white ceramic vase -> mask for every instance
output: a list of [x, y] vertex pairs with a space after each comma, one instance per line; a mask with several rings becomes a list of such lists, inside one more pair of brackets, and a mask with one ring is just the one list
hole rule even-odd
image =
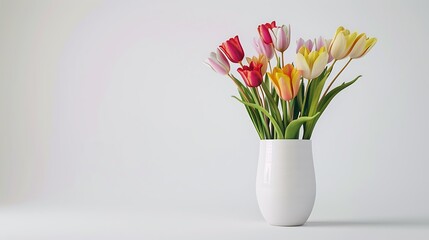
[[256, 190], [257, 199], [260, 210], [264, 218], [269, 224], [279, 226], [295, 226], [302, 225], [306, 222], [312, 211], [316, 194], [316, 186], [312, 152], [312, 145], [311, 140], [261, 140], [259, 158], [257, 171]]

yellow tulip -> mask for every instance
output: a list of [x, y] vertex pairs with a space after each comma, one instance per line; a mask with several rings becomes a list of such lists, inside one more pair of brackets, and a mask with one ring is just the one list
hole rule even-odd
[[296, 97], [298, 93], [300, 84], [301, 71], [297, 70], [292, 64], [288, 64], [281, 68], [275, 67], [272, 72], [273, 73], [268, 72], [268, 75], [272, 82], [274, 86], [277, 93], [283, 100], [288, 101]]
[[350, 58], [354, 59], [362, 57], [367, 53], [368, 53], [371, 48], [376, 44], [377, 40], [376, 38], [367, 38], [366, 34], [362, 34], [362, 36], [358, 39], [354, 45], [354, 46], [349, 55], [351, 57]]
[[296, 56], [295, 65], [298, 70], [302, 71], [302, 76], [307, 79], [313, 79], [319, 76], [323, 71], [325, 67], [328, 62], [329, 56], [327, 51], [325, 47], [321, 47], [318, 51], [316, 50], [311, 52], [303, 45], [299, 50]]
[[329, 51], [334, 58], [334, 59], [339, 60], [340, 60], [348, 56], [356, 42], [356, 40], [360, 39], [363, 35], [362, 34], [358, 35], [356, 32], [352, 33], [348, 30], [341, 26], [337, 30], [335, 35], [329, 47]]

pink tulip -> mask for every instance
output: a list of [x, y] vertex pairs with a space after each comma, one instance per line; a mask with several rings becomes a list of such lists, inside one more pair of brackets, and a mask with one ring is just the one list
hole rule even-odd
[[[323, 47], [326, 47], [324, 48], [328, 49], [332, 40], [332, 39], [327, 40], [320, 36], [315, 42], [316, 48], [317, 52], [318, 51]], [[329, 53], [328, 63], [332, 61], [333, 59], [333, 57], [331, 53]]]
[[257, 28], [262, 40], [267, 44], [271, 44], [272, 43], [272, 39], [270, 35], [270, 30], [277, 27], [275, 21], [270, 22], [272, 23], [267, 23], [259, 25], [258, 28]]
[[216, 52], [211, 52], [209, 58], [206, 59], [205, 63], [208, 65], [216, 72], [223, 75], [227, 75], [229, 73], [230, 69], [230, 65], [228, 61], [222, 52], [218, 49], [217, 48]]
[[289, 47], [290, 43], [290, 26], [288, 27], [284, 25], [283, 25], [280, 27], [272, 28], [269, 32], [271, 33], [270, 34], [274, 48], [280, 52], [283, 52]]
[[310, 40], [305, 41], [305, 40], [301, 38], [299, 39], [298, 39], [296, 43], [297, 43], [297, 46], [296, 53], [298, 53], [301, 47], [304, 46], [310, 51], [312, 51], [313, 46], [313, 42], [314, 41]]
[[260, 38], [254, 38], [254, 46], [256, 50], [259, 55], [265, 55], [269, 61], [270, 60], [272, 59], [274, 55], [273, 48], [271, 44], [267, 44]]

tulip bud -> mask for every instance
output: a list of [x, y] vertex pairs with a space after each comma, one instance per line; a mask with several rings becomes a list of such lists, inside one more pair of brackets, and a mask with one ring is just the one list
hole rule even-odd
[[300, 84], [301, 72], [297, 69], [291, 64], [288, 64], [282, 68], [275, 67], [272, 73], [267, 73], [270, 79], [274, 86], [277, 93], [283, 100], [287, 101], [291, 100], [296, 97], [298, 93]]
[[[329, 40], [325, 39], [320, 36], [316, 41], [315, 39], [316, 50], [319, 51], [322, 47], [326, 47], [324, 48], [328, 49], [332, 40], [330, 38]], [[328, 63], [329, 63], [333, 60], [333, 56], [328, 52], [329, 57], [328, 58]]]
[[303, 45], [296, 56], [295, 65], [297, 69], [302, 71], [302, 76], [307, 79], [311, 80], [319, 76], [323, 71], [328, 61], [328, 54], [325, 47], [323, 47], [318, 51], [310, 51]]
[[264, 55], [266, 56], [268, 60], [271, 60], [273, 58], [274, 54], [273, 48], [271, 44], [267, 44], [260, 38], [254, 38], [254, 46], [256, 50], [259, 55]]
[[300, 50], [302, 46], [304, 46], [310, 51], [312, 51], [313, 47], [313, 42], [314, 41], [310, 40], [305, 41], [305, 40], [301, 38], [299, 39], [298, 39], [296, 43], [297, 43], [296, 54]]
[[358, 36], [357, 32], [352, 33], [348, 30], [342, 27], [339, 27], [329, 47], [329, 51], [332, 55], [334, 59], [339, 60], [343, 59], [349, 55], [353, 47]]
[[223, 43], [219, 46], [231, 62], [237, 63], [241, 62], [244, 57], [244, 52], [240, 42], [238, 36], [233, 37], [235, 38], [230, 38], [230, 39]]
[[216, 72], [223, 75], [227, 75], [229, 73], [230, 69], [230, 65], [228, 61], [222, 52], [218, 49], [217, 48], [216, 52], [211, 52], [209, 58], [206, 59], [205, 63], [209, 66]]
[[262, 64], [261, 73], [263, 76], [266, 73], [268, 65], [268, 60], [266, 56], [264, 55], [259, 55], [259, 57], [254, 56], [251, 58], [247, 57], [246, 59], [249, 64], [252, 62], [259, 63], [257, 64]]
[[258, 31], [262, 40], [267, 44], [271, 44], [272, 42], [272, 40], [269, 32], [270, 30], [271, 29], [276, 27], [276, 22], [274, 21], [270, 23], [268, 23], [262, 24], [258, 26]]
[[290, 42], [290, 26], [288, 27], [284, 25], [280, 26], [282, 27], [278, 27], [271, 29], [270, 34], [273, 44], [275, 49], [280, 52], [284, 52], [289, 46]]
[[376, 38], [367, 38], [366, 34], [362, 34], [356, 42], [351, 51], [349, 55], [351, 57], [350, 58], [354, 59], [362, 57], [376, 44], [377, 40]]
[[262, 83], [263, 79], [261, 71], [262, 65], [262, 64], [255, 62], [251, 61], [253, 62], [250, 62], [249, 66], [243, 66], [242, 68], [238, 68], [237, 70], [242, 77], [246, 85], [250, 87], [257, 87]]

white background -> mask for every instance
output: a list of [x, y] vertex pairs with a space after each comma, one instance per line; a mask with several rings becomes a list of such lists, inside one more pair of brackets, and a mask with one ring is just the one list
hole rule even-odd
[[[168, 238], [199, 239], [210, 237], [214, 239], [283, 239], [287, 237], [345, 239], [355, 238], [424, 239], [429, 233], [429, 184], [427, 148], [428, 120], [427, 80], [428, 5], [423, 1], [206, 1], [3, 1], [0, 5], [0, 235], [4, 239], [160, 239]], [[313, 147], [317, 184], [316, 204], [306, 226], [298, 228], [281, 228], [268, 226], [259, 213], [254, 192], [259, 141], [243, 107], [229, 96], [236, 94], [233, 83], [204, 65], [203, 60], [223, 41], [238, 34], [248, 57], [256, 53], [251, 44], [258, 25], [275, 19], [278, 24], [291, 24], [292, 44], [286, 55], [293, 62], [297, 38], [332, 37], [339, 25], [377, 37], [379, 42], [368, 55], [352, 63], [337, 83], [348, 81], [362, 73], [362, 78], [333, 101], [319, 122], [313, 135]]]

